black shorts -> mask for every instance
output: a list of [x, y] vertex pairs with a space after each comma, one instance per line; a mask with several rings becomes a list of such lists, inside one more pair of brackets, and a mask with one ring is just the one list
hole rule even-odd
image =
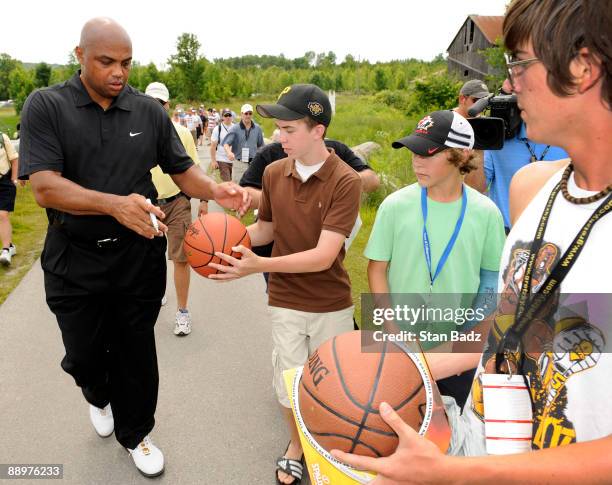
[[14, 206], [16, 195], [16, 188], [14, 184], [11, 179], [11, 171], [0, 178], [0, 211], [4, 211], [11, 212], [14, 210]]
[[202, 134], [202, 130], [200, 126], [197, 126], [196, 129], [196, 137], [199, 138]]

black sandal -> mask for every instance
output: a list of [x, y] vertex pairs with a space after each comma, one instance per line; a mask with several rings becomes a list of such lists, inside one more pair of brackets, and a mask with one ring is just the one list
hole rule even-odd
[[[276, 460], [276, 468], [275, 473], [276, 483], [282, 485], [300, 485], [304, 469], [302, 461], [303, 459], [303, 454], [302, 457], [299, 461], [297, 460], [289, 459], [284, 456], [282, 456]], [[289, 484], [285, 484], [281, 482], [278, 476], [278, 472], [279, 470], [294, 478], [294, 480]], [[290, 443], [289, 443], [285, 452], [286, 453], [289, 447]]]

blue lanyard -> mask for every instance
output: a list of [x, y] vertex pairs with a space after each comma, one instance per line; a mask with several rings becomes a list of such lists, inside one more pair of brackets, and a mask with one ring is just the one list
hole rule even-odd
[[425, 257], [430, 277], [430, 290], [431, 290], [436, 279], [440, 273], [450, 254], [455, 244], [463, 222], [467, 205], [467, 196], [465, 187], [462, 187], [462, 202], [461, 211], [453, 233], [441, 256], [434, 274], [432, 276], [431, 248], [426, 226], [428, 210], [427, 207], [427, 189], [423, 187], [421, 190], [421, 205], [423, 217], [423, 242]]

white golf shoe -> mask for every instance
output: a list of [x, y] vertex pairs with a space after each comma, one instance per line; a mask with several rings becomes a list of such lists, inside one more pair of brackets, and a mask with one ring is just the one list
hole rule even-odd
[[164, 471], [164, 456], [160, 449], [154, 445], [148, 435], [138, 444], [138, 446], [132, 450], [128, 449], [128, 450], [138, 470], [146, 477], [155, 477], [161, 475]]
[[96, 432], [101, 437], [108, 437], [114, 432], [114, 421], [110, 404], [107, 405], [103, 408], [98, 408], [90, 404], [89, 409], [90, 418]]

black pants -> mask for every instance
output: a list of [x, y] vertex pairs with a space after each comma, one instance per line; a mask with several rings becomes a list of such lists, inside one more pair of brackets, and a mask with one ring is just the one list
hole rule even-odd
[[110, 402], [114, 417], [116, 438], [123, 447], [133, 449], [153, 429], [159, 383], [154, 331], [166, 283], [165, 238], [150, 240], [134, 235], [122, 239], [113, 247], [98, 248], [94, 242], [75, 241], [59, 228], [50, 227], [42, 256], [47, 304], [58, 320], [66, 353], [61, 363], [62, 368], [74, 378], [88, 402], [102, 408]]

